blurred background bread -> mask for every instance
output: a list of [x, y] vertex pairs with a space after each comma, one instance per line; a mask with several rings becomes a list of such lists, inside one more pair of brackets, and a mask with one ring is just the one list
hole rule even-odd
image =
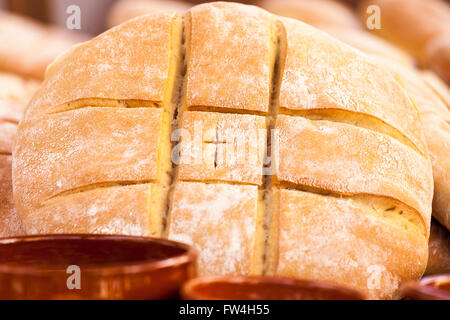
[[4, 12], [0, 12], [0, 71], [15, 73], [24, 77], [28, 77], [36, 79], [43, 79], [47, 66], [59, 55], [70, 48], [74, 44], [89, 39], [87, 37], [56, 28], [48, 27], [27, 18], [11, 14]]
[[430, 275], [450, 273], [450, 232], [436, 221], [434, 220], [432, 221], [431, 230], [429, 248], [429, 258], [427, 267], [425, 275]]
[[257, 3], [262, 7], [271, 12], [279, 15], [297, 19], [314, 26], [319, 27], [323, 25], [341, 27], [360, 29], [361, 28], [361, 24], [356, 14], [347, 6], [340, 2], [332, 0], [264, 0]]
[[108, 17], [108, 26], [112, 27], [132, 18], [151, 13], [167, 10], [175, 10], [181, 13], [185, 12], [193, 5], [187, 2], [172, 0], [120, 0], [115, 3], [110, 10]]
[[368, 5], [375, 5], [379, 7], [381, 11], [381, 28], [372, 30], [377, 34], [407, 51], [414, 56], [422, 67], [432, 69], [446, 81], [450, 84], [450, 6], [448, 2], [441, 0], [364, 0], [359, 5], [359, 10], [364, 21], [367, 18], [366, 9]]
[[12, 178], [12, 153], [16, 136], [17, 127], [22, 117], [23, 112], [27, 103], [38, 87], [39, 83], [35, 81], [22, 79], [12, 74], [0, 73], [0, 204], [0, 237], [18, 236], [24, 234], [21, 222], [15, 209], [13, 201]]
[[[265, 0], [261, 1], [245, 1], [256, 3], [274, 13], [298, 19], [315, 26], [375, 59], [375, 63], [391, 70], [397, 80], [404, 88], [418, 109], [430, 156], [433, 162], [434, 184], [433, 216], [440, 221], [432, 223], [429, 247], [430, 256], [426, 273], [449, 272], [449, 237], [445, 227], [450, 229], [449, 200], [449, 125], [450, 91], [445, 82], [449, 83], [449, 4], [439, 0], [382, 0], [364, 1], [312, 0]], [[38, 0], [32, 1], [0, 0], [0, 9], [9, 10], [16, 13], [0, 12], [0, 70], [17, 74], [0, 74], [0, 200], [6, 204], [0, 211], [0, 216], [7, 217], [0, 222], [0, 237], [23, 233], [11, 202], [11, 151], [13, 147], [17, 125], [32, 94], [36, 89], [37, 83], [28, 78], [43, 79], [47, 65], [73, 45], [98, 34], [107, 27], [114, 26], [139, 15], [164, 11], [169, 12], [174, 10], [184, 14], [194, 3], [202, 1], [120, 0]], [[364, 29], [367, 17], [365, 10], [370, 3], [381, 7], [381, 29], [370, 32]], [[81, 6], [82, 18], [81, 30], [66, 30], [67, 7], [74, 4]], [[137, 190], [142, 202], [136, 201], [137, 206], [144, 205], [147, 193], [138, 186], [130, 188], [131, 199], [114, 188], [124, 203], [136, 198], [131, 189]], [[74, 203], [68, 202], [65, 206], [85, 205], [81, 198], [75, 198]], [[91, 191], [100, 199], [108, 196], [98, 191]], [[58, 210], [62, 204], [55, 201], [52, 205]], [[52, 66], [58, 72], [61, 60]], [[218, 188], [216, 193], [226, 195], [226, 191]], [[289, 193], [276, 196], [291, 199]], [[323, 90], [330, 90], [330, 86], [324, 86]], [[73, 55], [72, 49], [66, 55]], [[95, 80], [90, 83], [95, 88]], [[200, 185], [198, 191], [205, 190]], [[177, 214], [185, 212], [180, 209]]]
[[325, 31], [340, 40], [367, 53], [388, 58], [396, 61], [402, 64], [413, 64], [413, 59], [410, 55], [386, 41], [363, 30], [363, 26], [355, 12], [351, 8], [343, 3], [336, 0], [264, 0], [259, 3], [269, 11], [280, 15], [289, 17], [303, 21]]

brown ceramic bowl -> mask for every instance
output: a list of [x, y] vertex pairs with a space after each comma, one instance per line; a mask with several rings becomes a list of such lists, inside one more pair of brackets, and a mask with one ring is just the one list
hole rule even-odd
[[403, 290], [403, 295], [404, 299], [413, 300], [450, 300], [450, 274], [440, 275], [427, 277], [422, 279], [419, 283], [410, 284], [406, 286]]
[[[195, 276], [195, 252], [187, 245], [165, 240], [135, 237], [86, 235], [49, 235], [0, 239], [0, 299], [42, 299], [46, 300], [63, 299], [161, 299], [176, 298], [183, 283]], [[78, 273], [76, 267], [68, 270], [69, 266], [76, 266], [80, 268]], [[82, 285], [80, 290], [76, 289], [77, 284]]]
[[353, 290], [325, 283], [314, 281], [283, 278], [267, 277], [244, 277], [236, 276], [234, 277], [215, 277], [199, 278], [191, 280], [184, 285], [182, 291], [182, 298], [188, 300], [361, 300], [365, 299], [363, 295]]

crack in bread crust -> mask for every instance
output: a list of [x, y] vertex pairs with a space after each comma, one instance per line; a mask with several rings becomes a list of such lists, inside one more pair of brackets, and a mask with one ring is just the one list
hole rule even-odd
[[211, 112], [227, 114], [235, 114], [252, 115], [263, 116], [267, 116], [266, 112], [247, 110], [228, 108], [223, 107], [205, 106], [199, 106], [193, 105], [195, 106], [189, 106], [188, 109], [189, 111], [206, 112]]
[[312, 120], [321, 121], [319, 120], [350, 124], [360, 128], [374, 131], [390, 137], [410, 148], [421, 155], [425, 157], [426, 155], [418, 149], [416, 145], [398, 130], [385, 122], [375, 117], [365, 113], [360, 113], [346, 110], [334, 109], [320, 109], [294, 110], [284, 108], [280, 108], [280, 114], [286, 115], [303, 117]]
[[124, 100], [110, 99], [94, 98], [89, 99], [81, 99], [74, 101], [68, 102], [60, 106], [58, 106], [45, 113], [48, 114], [56, 114], [71, 111], [87, 108], [101, 107], [124, 108], [141, 108], [148, 107], [157, 108], [161, 108], [162, 104], [157, 102], [141, 100]]

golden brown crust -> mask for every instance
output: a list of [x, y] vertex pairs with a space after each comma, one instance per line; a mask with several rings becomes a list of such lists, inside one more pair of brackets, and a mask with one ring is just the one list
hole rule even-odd
[[342, 27], [356, 29], [361, 28], [360, 22], [350, 8], [339, 2], [331, 0], [265, 0], [260, 2], [260, 5], [268, 11], [278, 15], [296, 19], [317, 27], [325, 25], [336, 27]]
[[133, 18], [144, 15], [163, 11], [169, 11], [171, 12], [176, 11], [180, 13], [186, 12], [192, 6], [184, 1], [166, 0], [122, 0], [114, 3], [108, 14], [107, 23], [108, 27], [113, 27]]
[[[330, 282], [355, 288], [362, 291], [371, 298], [389, 299], [395, 297], [400, 284], [409, 279], [418, 279], [426, 266], [427, 248], [426, 243], [414, 233], [407, 232], [367, 214], [368, 209], [351, 199], [343, 199], [290, 190], [281, 190], [278, 200], [280, 204], [279, 219], [279, 261], [277, 274], [281, 276], [293, 276]], [[395, 252], [395, 256], [388, 253]]]
[[[335, 109], [360, 114], [367, 118], [375, 118], [379, 123], [374, 127], [379, 127], [384, 123], [391, 127], [391, 131], [398, 132], [411, 142], [422, 153], [426, 152], [426, 147], [416, 112], [398, 82], [379, 65], [363, 56], [351, 47], [345, 46], [340, 42], [306, 25], [294, 20], [283, 18], [283, 22], [286, 27], [289, 46], [287, 53], [287, 58], [281, 87], [280, 104], [281, 108], [296, 111], [322, 109]], [[408, 106], [402, 108], [397, 106]]]
[[65, 51], [78, 42], [88, 40], [87, 36], [59, 30], [47, 27], [39, 23], [26, 18], [6, 13], [7, 12], [0, 12], [0, 70], [16, 73], [28, 78], [43, 79], [47, 67], [57, 56]]
[[412, 56], [379, 37], [375, 36], [368, 32], [361, 30], [328, 26], [319, 26], [320, 28], [339, 40], [368, 54], [373, 55], [395, 61], [406, 66], [413, 66], [414, 60]]
[[13, 197], [12, 182], [11, 170], [12, 156], [0, 154], [0, 204], [1, 202], [0, 211], [0, 237], [8, 237], [19, 236], [24, 234], [24, 230], [22, 226], [22, 222], [18, 216], [14, 207]]
[[432, 220], [429, 244], [429, 256], [428, 263], [425, 275], [429, 275], [450, 273], [450, 232], [440, 225], [436, 220]]
[[262, 185], [264, 155], [266, 150], [264, 146], [267, 140], [266, 122], [263, 116], [228, 114], [201, 112], [186, 112], [183, 117], [183, 123], [180, 127], [183, 131], [179, 172], [179, 179], [187, 181], [218, 181], [242, 183], [247, 184]]
[[[82, 46], [84, 52], [94, 53], [89, 58], [76, 48], [49, 67], [44, 87], [33, 101], [20, 128], [14, 163], [16, 202], [27, 229], [39, 233], [45, 231], [141, 233], [187, 241], [202, 250], [200, 273], [259, 274], [276, 273], [278, 268], [275, 250], [283, 245], [281, 232], [286, 224], [275, 227], [284, 210], [303, 205], [292, 200], [276, 203], [277, 188], [307, 189], [313, 202], [304, 213], [316, 234], [327, 235], [320, 222], [347, 222], [355, 233], [363, 233], [361, 242], [350, 233], [340, 242], [333, 243], [339, 252], [352, 252], [352, 243], [370, 253], [366, 256], [353, 256], [359, 266], [378, 265], [387, 270], [398, 283], [382, 282], [381, 288], [370, 293], [375, 297], [389, 297], [404, 280], [417, 280], [424, 270], [432, 194], [431, 167], [414, 106], [394, 76], [369, 57], [300, 22], [275, 17], [257, 8], [235, 4], [216, 3], [197, 6], [184, 17], [183, 43], [174, 30], [180, 18], [175, 14], [156, 14], [132, 20]], [[206, 149], [206, 167], [171, 163], [169, 134], [195, 131], [196, 119], [206, 126], [193, 146]], [[249, 151], [241, 150], [239, 140], [229, 143], [238, 153], [258, 157], [239, 166], [220, 163], [221, 140], [228, 127], [233, 133], [243, 128]], [[343, 274], [354, 273], [354, 286], [365, 290], [366, 271], [343, 259]], [[126, 190], [124, 197], [136, 215], [127, 225], [125, 213], [118, 211], [123, 204], [119, 198], [108, 198], [108, 190]], [[326, 281], [334, 276], [325, 260], [316, 260], [310, 266]], [[107, 207], [99, 212], [106, 220], [89, 220], [87, 213], [98, 197]], [[284, 130], [283, 157], [275, 157], [276, 129]], [[274, 127], [290, 117], [306, 135], [296, 135], [294, 126]], [[297, 225], [289, 225], [292, 235], [287, 237], [295, 242], [309, 238], [296, 232]], [[276, 177], [260, 175], [272, 164], [279, 165]], [[300, 277], [297, 266], [303, 263], [298, 259], [288, 266], [292, 276]], [[324, 211], [329, 204], [317, 193], [331, 193], [332, 200], [331, 212]], [[301, 104], [310, 94], [319, 97], [315, 106]], [[333, 258], [326, 246], [315, 254]], [[371, 248], [363, 248], [372, 235], [375, 239]], [[48, 212], [57, 212], [46, 226]], [[118, 216], [119, 226], [107, 223]], [[319, 161], [324, 159], [330, 163], [329, 170]], [[254, 128], [265, 132], [254, 137]], [[145, 186], [143, 192], [130, 187]], [[284, 46], [289, 49], [286, 63]], [[143, 199], [147, 199], [148, 207], [144, 210]], [[174, 64], [185, 67], [174, 70]], [[295, 149], [289, 156], [287, 149]]]
[[430, 162], [419, 154], [391, 138], [373, 131], [345, 124], [326, 121], [312, 121], [299, 117], [280, 115], [277, 120], [276, 128], [279, 135], [279, 149], [277, 177], [280, 183], [286, 182], [297, 185], [343, 194], [366, 194], [394, 198], [417, 210], [421, 215], [425, 230], [429, 230], [429, 222], [431, 218], [431, 211], [429, 205], [431, 201], [433, 185]]
[[272, 16], [265, 11], [255, 7], [245, 6], [234, 4], [219, 3], [214, 5], [201, 5], [193, 8], [190, 12], [190, 19], [189, 44], [187, 48], [188, 59], [186, 103], [188, 108], [197, 107], [211, 107], [241, 111], [250, 111], [268, 113], [269, 109], [271, 74], [272, 63], [271, 59], [272, 31]]

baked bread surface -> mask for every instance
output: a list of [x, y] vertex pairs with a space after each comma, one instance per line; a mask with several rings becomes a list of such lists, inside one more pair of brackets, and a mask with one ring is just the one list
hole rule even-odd
[[41, 81], [44, 77], [47, 66], [58, 56], [75, 44], [90, 39], [87, 35], [47, 26], [31, 19], [1, 11], [0, 12], [0, 71], [9, 72], [14, 73], [27, 78], [33, 78]]
[[300, 20], [313, 26], [318, 27], [325, 25], [336, 27], [344, 27], [350, 29], [361, 29], [361, 23], [351, 9], [341, 2], [332, 0], [261, 0], [259, 5], [270, 12], [282, 16], [284, 16]]
[[450, 232], [436, 221], [437, 220], [432, 220], [431, 228], [429, 246], [429, 258], [425, 275], [432, 275], [450, 273]]
[[439, 94], [434, 83], [428, 74], [418, 72], [413, 69], [398, 65], [398, 64], [383, 60], [382, 63], [395, 73], [402, 85], [408, 93], [417, 109], [419, 113], [433, 168], [434, 186], [433, 209], [433, 216], [444, 226], [450, 230], [450, 111], [447, 106], [445, 101], [444, 94]]
[[188, 2], [172, 0], [121, 0], [114, 3], [108, 14], [107, 20], [107, 24], [109, 27], [113, 27], [133, 18], [152, 13], [156, 13], [166, 11], [172, 12], [175, 11], [182, 13], [186, 12], [192, 5]]
[[425, 269], [433, 189], [432, 170], [418, 115], [410, 99], [393, 75], [357, 51], [303, 23], [272, 15], [256, 7], [221, 2], [196, 6], [185, 15], [167, 12], [140, 17], [114, 28], [93, 40], [72, 49], [48, 68], [46, 80], [29, 105], [19, 130], [13, 165], [15, 202], [27, 232], [34, 234], [54, 232], [131, 234], [164, 237], [192, 244], [199, 249], [199, 274], [272, 274], [325, 280], [359, 289], [372, 298], [393, 298], [402, 282], [420, 278]]

